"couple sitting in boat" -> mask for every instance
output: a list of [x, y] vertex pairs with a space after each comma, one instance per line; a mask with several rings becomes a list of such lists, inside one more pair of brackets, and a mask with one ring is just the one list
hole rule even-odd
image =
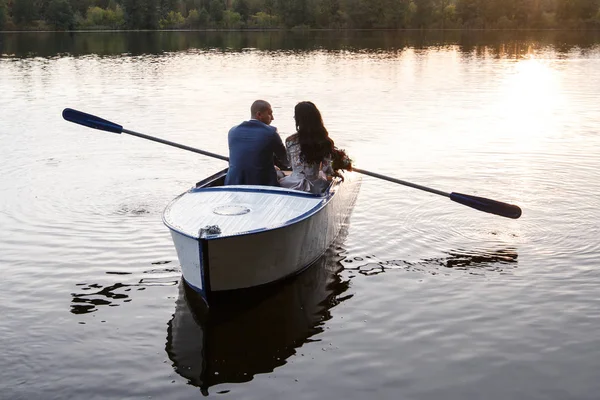
[[[228, 133], [229, 153], [229, 168], [225, 181], [225, 185], [262, 185], [279, 186], [318, 194], [324, 192], [333, 176], [339, 176], [339, 169], [351, 170], [351, 162], [343, 150], [337, 149], [324, 126], [320, 112], [312, 102], [300, 102], [295, 107], [296, 133], [287, 138], [284, 146], [276, 128], [269, 125], [274, 119], [271, 104], [262, 100], [256, 100], [251, 107], [251, 120], [245, 122], [232, 128]], [[291, 174], [286, 175], [273, 164], [274, 156], [284, 168], [291, 168]]]

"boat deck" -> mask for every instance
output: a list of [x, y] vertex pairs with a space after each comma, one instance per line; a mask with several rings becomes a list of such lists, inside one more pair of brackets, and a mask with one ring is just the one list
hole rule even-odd
[[327, 202], [327, 195], [322, 196], [276, 187], [254, 186], [233, 186], [200, 187], [185, 193], [171, 202], [163, 214], [165, 224], [183, 235], [194, 238], [202, 237], [211, 238], [235, 236], [272, 229], [283, 226], [308, 216], [317, 208]]

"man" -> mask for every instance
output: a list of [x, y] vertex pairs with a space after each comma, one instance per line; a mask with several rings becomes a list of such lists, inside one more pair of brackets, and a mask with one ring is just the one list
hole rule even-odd
[[276, 170], [274, 164], [274, 155], [282, 165], [288, 166], [286, 150], [276, 128], [269, 125], [274, 119], [271, 105], [263, 100], [256, 100], [251, 107], [251, 119], [231, 128], [228, 134], [229, 156], [229, 169], [225, 181], [225, 185], [262, 185], [279, 186]]

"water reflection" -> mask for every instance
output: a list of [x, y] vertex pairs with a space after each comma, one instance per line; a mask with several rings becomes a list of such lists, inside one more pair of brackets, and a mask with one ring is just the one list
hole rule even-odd
[[347, 270], [354, 270], [363, 275], [374, 275], [382, 273], [390, 269], [404, 269], [434, 274], [442, 272], [446, 269], [461, 271], [466, 271], [472, 274], [482, 274], [486, 272], [504, 272], [516, 268], [518, 264], [518, 255], [515, 248], [503, 248], [494, 250], [484, 250], [476, 249], [472, 250], [460, 249], [448, 251], [445, 256], [423, 259], [416, 262], [404, 260], [381, 260], [376, 255], [358, 256], [351, 256], [345, 255], [342, 263]]
[[[134, 278], [134, 282], [130, 283], [117, 282], [105, 285], [98, 283], [81, 283], [77, 284], [77, 291], [72, 293], [71, 307], [70, 311], [74, 314], [88, 314], [98, 311], [99, 306], [115, 307], [131, 301], [131, 294], [132, 290], [142, 291], [151, 286], [169, 286], [176, 285], [179, 279], [180, 271], [175, 269], [165, 268], [157, 268], [142, 272], [145, 274], [150, 274], [151, 276], [139, 279]], [[107, 271], [106, 275], [131, 276], [131, 272], [115, 271]], [[159, 265], [169, 263], [164, 261], [154, 262], [153, 265]], [[174, 274], [177, 274], [177, 278], [174, 278]]]
[[203, 394], [207, 395], [211, 386], [223, 383], [238, 383], [250, 381], [256, 374], [267, 373], [286, 363], [286, 359], [295, 354], [297, 348], [310, 341], [313, 336], [323, 331], [325, 322], [331, 318], [331, 309], [353, 295], [344, 295], [349, 286], [349, 281], [344, 281], [337, 273], [341, 268], [336, 248], [331, 248], [325, 256], [309, 269], [284, 285], [265, 291], [245, 293], [243, 303], [239, 296], [222, 298], [219, 303], [208, 311], [194, 293], [181, 282], [174, 316], [168, 324], [166, 351], [177, 373], [188, 380], [190, 384], [200, 387]]
[[[127, 292], [131, 291], [133, 285], [118, 283], [112, 285], [104, 286], [95, 283], [89, 284], [81, 283], [76, 286], [81, 286], [82, 293], [72, 293], [71, 313], [76, 314], [85, 314], [97, 311], [97, 306], [118, 306], [120, 302], [127, 302], [131, 301], [128, 294], [121, 292]], [[144, 288], [138, 288], [138, 290], [144, 290]]]
[[445, 257], [422, 260], [421, 264], [426, 265], [430, 264], [435, 265], [439, 265], [445, 268], [450, 268], [456, 270], [470, 270], [475, 271], [479, 270], [486, 271], [503, 271], [507, 269], [513, 269], [517, 267], [518, 255], [515, 248], [508, 248], [489, 251], [460, 249], [449, 251]]
[[301, 52], [320, 51], [342, 51], [395, 54], [407, 48], [423, 49], [456, 46], [461, 53], [470, 55], [517, 58], [535, 49], [553, 48], [561, 54], [575, 50], [583, 52], [598, 46], [600, 42], [600, 32], [554, 31], [370, 31], [246, 32], [214, 32], [198, 31], [172, 32], [38, 32], [0, 33], [0, 56], [18, 58], [98, 55], [103, 56], [118, 56], [159, 55], [185, 51], [218, 51], [236, 52], [252, 50]]

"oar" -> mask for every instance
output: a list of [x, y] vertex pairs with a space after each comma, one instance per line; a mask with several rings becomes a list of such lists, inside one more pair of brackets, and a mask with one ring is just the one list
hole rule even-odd
[[[521, 216], [521, 209], [517, 206], [485, 198], [458, 193], [454, 192], [448, 193], [427, 187], [357, 168], [353, 168], [353, 171], [380, 179], [422, 190], [447, 197], [454, 201], [478, 210], [510, 218], [516, 219]], [[62, 114], [65, 120], [92, 128], [115, 133], [124, 133], [161, 143], [186, 150], [223, 160], [228, 161], [228, 157], [209, 152], [173, 142], [125, 129], [121, 125], [111, 122], [90, 114], [68, 108], [65, 108]]]
[[120, 125], [87, 113], [68, 108], [64, 108], [62, 115], [65, 120], [92, 128], [115, 133], [124, 133], [150, 140], [197, 153], [226, 161], [229, 161], [228, 157], [198, 149], [166, 140], [125, 129]]
[[494, 214], [505, 217], [516, 219], [520, 217], [522, 212], [518, 206], [502, 202], [481, 197], [454, 192], [448, 193], [435, 189], [405, 181], [357, 168], [351, 170], [380, 179], [426, 191], [432, 193], [447, 197], [456, 202], [478, 210]]

